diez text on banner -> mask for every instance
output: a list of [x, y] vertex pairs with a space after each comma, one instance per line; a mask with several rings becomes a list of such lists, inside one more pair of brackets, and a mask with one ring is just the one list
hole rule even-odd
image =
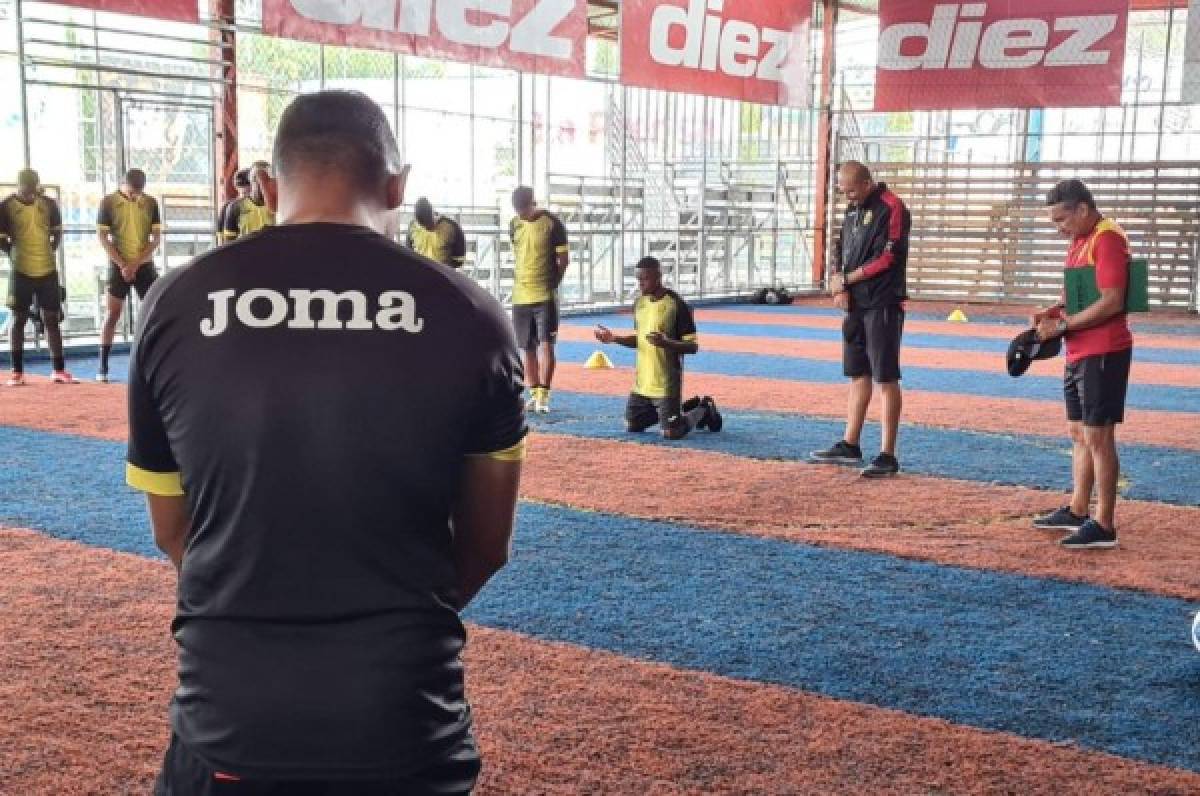
[[988, 2], [941, 3], [928, 0], [891, 0], [880, 4], [880, 31], [874, 107], [879, 111], [970, 108], [1105, 106], [1120, 103], [1129, 0], [1045, 0], [1035, 3], [995, 0]]
[[563, 76], [582, 77], [585, 73], [587, 21], [587, 0], [263, 0], [263, 29], [266, 34], [312, 42], [375, 49]]
[[621, 80], [625, 85], [673, 90], [770, 104], [805, 105], [809, 103], [808, 40], [810, 2], [764, 2], [760, 0], [623, 0], [621, 32], [622, 54]]
[[194, 0], [51, 0], [56, 3], [98, 11], [118, 13], [193, 23], [199, 21], [198, 3]]

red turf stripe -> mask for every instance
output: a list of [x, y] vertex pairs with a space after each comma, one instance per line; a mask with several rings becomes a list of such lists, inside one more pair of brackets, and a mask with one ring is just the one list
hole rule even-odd
[[[702, 329], [701, 345], [703, 350], [730, 353], [743, 353], [801, 358], [840, 363], [842, 359], [842, 343], [704, 333]], [[1004, 359], [996, 353], [908, 347], [902, 351], [902, 365], [936, 369], [972, 370], [993, 373], [1004, 373]], [[1200, 386], [1200, 366], [1178, 365], [1137, 361], [1135, 356], [1130, 382], [1137, 384], [1173, 386], [1189, 388]], [[1063, 369], [1062, 360], [1041, 360], [1033, 363], [1028, 374], [1061, 378]], [[567, 325], [560, 330], [560, 339], [567, 341], [595, 342], [591, 328]]]
[[[524, 498], [643, 518], [666, 520], [747, 534], [873, 552], [952, 565], [1072, 580], [1195, 600], [1200, 599], [1200, 547], [1194, 542], [1194, 529], [1200, 526], [1200, 508], [1122, 500], [1117, 507], [1122, 547], [1110, 555], [1091, 556], [1068, 553], [1054, 546], [1060, 535], [1031, 529], [1032, 516], [1067, 502], [1064, 494], [911, 475], [866, 483], [853, 470], [785, 462], [746, 460], [709, 452], [538, 433], [529, 446], [532, 465], [524, 469], [521, 491]], [[656, 489], [620, 488], [578, 489], [578, 484], [610, 484], [613, 463], [635, 459], [639, 470], [661, 473]]]
[[[480, 794], [605, 792], [609, 793], [1064, 792], [1086, 785], [1087, 793], [1200, 793], [1200, 775], [1050, 743], [982, 731], [869, 706], [841, 702], [788, 689], [727, 679], [473, 626], [467, 656], [468, 680], [485, 762]], [[0, 700], [0, 789], [14, 793], [111, 793], [148, 791], [167, 739], [166, 706], [174, 681], [174, 654], [168, 630], [174, 594], [174, 576], [166, 564], [50, 539], [35, 533], [0, 529], [0, 597], [1, 671], [7, 673]]]
[[[841, 330], [842, 319], [832, 316], [782, 313], [777, 315], [741, 310], [707, 309], [697, 309], [696, 320], [702, 334], [705, 321], [715, 322]], [[974, 321], [966, 325], [941, 321], [906, 320], [904, 327], [906, 333], [911, 333], [968, 336], [1010, 340], [1015, 334], [1014, 326]], [[1135, 345], [1141, 347], [1192, 350], [1200, 350], [1200, 337], [1177, 336], [1137, 332], [1135, 327]]]
[[[1059, 402], [1011, 398], [995, 398], [905, 390], [903, 422], [944, 428], [1064, 438], [1066, 431], [1065, 410]], [[715, 395], [722, 407], [752, 411], [786, 412], [844, 419], [847, 385], [768, 379], [690, 372], [685, 376], [685, 388], [689, 393]], [[1200, 451], [1200, 413], [1168, 412], [1136, 409], [1129, 411], [1118, 433], [1120, 441]], [[634, 381], [631, 369], [587, 370], [574, 363], [559, 363], [555, 383], [557, 389], [586, 393], [619, 396], [627, 395]], [[871, 418], [877, 420], [881, 402], [875, 400], [871, 407]]]
[[[49, 403], [41, 381], [31, 388], [5, 392], [1, 424], [122, 441], [127, 437], [125, 390], [111, 385], [82, 384], [55, 393], [53, 404]], [[943, 428], [1010, 434], [1014, 433], [1065, 439], [1064, 411], [1058, 402], [972, 396], [957, 396], [910, 390], [905, 393], [904, 422]], [[717, 396], [722, 407], [752, 411], [776, 411], [839, 419], [845, 417], [846, 385], [763, 379], [715, 374], [688, 373], [685, 384], [689, 392]], [[1129, 412], [1119, 432], [1120, 441], [1200, 451], [1200, 413], [1136, 410]], [[630, 369], [591, 371], [573, 363], [559, 363], [554, 387], [564, 390], [618, 397], [627, 395], [634, 379]], [[879, 401], [872, 404], [871, 419], [878, 419]], [[614, 417], [619, 416], [622, 407], [614, 405]]]

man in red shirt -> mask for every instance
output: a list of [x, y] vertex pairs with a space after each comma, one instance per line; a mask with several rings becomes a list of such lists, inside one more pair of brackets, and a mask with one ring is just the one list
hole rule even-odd
[[[1061, 181], [1047, 196], [1050, 217], [1060, 232], [1071, 241], [1065, 265], [1067, 269], [1094, 266], [1101, 298], [1074, 315], [1068, 315], [1062, 303], [1033, 316], [1040, 340], [1064, 336], [1067, 354], [1064, 387], [1070, 436], [1073, 442], [1073, 494], [1071, 504], [1033, 522], [1038, 529], [1073, 531], [1060, 544], [1071, 549], [1112, 548], [1118, 546], [1114, 515], [1120, 464], [1115, 442], [1115, 425], [1122, 422], [1134, 342], [1125, 313], [1131, 251], [1123, 229], [1100, 214], [1090, 190], [1080, 179]], [[1095, 516], [1088, 516], [1093, 488], [1097, 496]]]

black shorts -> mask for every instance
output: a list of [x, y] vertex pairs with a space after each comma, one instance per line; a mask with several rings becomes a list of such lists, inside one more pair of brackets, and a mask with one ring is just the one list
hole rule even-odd
[[1132, 358], [1132, 348], [1122, 351], [1087, 357], [1066, 366], [1064, 378], [1064, 393], [1068, 421], [1081, 422], [1087, 426], [1100, 427], [1123, 422], [1126, 397]]
[[57, 273], [35, 278], [14, 271], [10, 278], [7, 306], [16, 313], [27, 313], [36, 298], [41, 311], [57, 315], [62, 313], [62, 290]]
[[673, 390], [664, 398], [651, 398], [632, 392], [628, 399], [625, 415], [628, 432], [639, 433], [657, 424], [665, 431], [687, 432], [687, 424], [681, 415], [681, 395], [679, 390]]
[[118, 267], [110, 262], [107, 280], [107, 292], [116, 299], [124, 300], [128, 297], [131, 287], [136, 290], [139, 298], [143, 299], [159, 275], [153, 263], [149, 262], [141, 266], [136, 273], [132, 284], [125, 281]]
[[901, 381], [900, 352], [905, 312], [900, 305], [874, 309], [852, 310], [846, 314], [843, 324], [843, 356], [844, 376], [853, 379], [869, 376], [878, 384]]
[[466, 796], [471, 793], [481, 769], [477, 746], [470, 737], [445, 759], [401, 780], [359, 781], [278, 781], [240, 779], [219, 771], [193, 754], [173, 734], [153, 791], [154, 796], [437, 796]]
[[559, 312], [557, 300], [553, 299], [544, 303], [524, 305], [514, 305], [512, 309], [513, 324], [518, 347], [523, 350], [530, 350], [543, 343], [552, 344], [556, 342], [559, 325]]

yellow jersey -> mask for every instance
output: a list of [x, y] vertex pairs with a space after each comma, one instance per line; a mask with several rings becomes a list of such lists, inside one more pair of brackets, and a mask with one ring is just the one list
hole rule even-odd
[[[101, 203], [97, 219], [97, 229], [111, 234], [117, 249], [121, 256], [129, 260], [137, 259], [146, 246], [152, 233], [162, 229], [162, 220], [157, 200], [150, 196], [143, 194], [135, 199], [118, 190], [106, 197]], [[134, 263], [139, 266], [145, 263]]]
[[264, 204], [260, 205], [251, 197], [245, 197], [231, 203], [227, 209], [223, 223], [223, 236], [225, 240], [230, 241], [261, 230], [266, 227], [275, 225], [275, 214]]
[[649, 333], [660, 332], [669, 339], [685, 342], [697, 342], [698, 338], [691, 307], [674, 291], [666, 290], [662, 297], [657, 299], [643, 295], [636, 300], [634, 307], [634, 317], [637, 340], [636, 369], [634, 392], [647, 398], [660, 399], [672, 394], [678, 395], [681, 389], [683, 362], [683, 356], [654, 345], [646, 340]]
[[408, 229], [407, 238], [407, 245], [417, 253], [435, 261], [454, 268], [460, 267], [465, 263], [466, 253], [466, 240], [461, 226], [454, 220], [443, 216], [438, 218], [432, 230], [426, 228], [416, 220], [412, 221]]
[[14, 193], [0, 204], [0, 238], [11, 245], [10, 257], [15, 271], [31, 278], [41, 278], [53, 274], [57, 269], [55, 249], [52, 240], [61, 236], [62, 224], [61, 215], [57, 202], [51, 198], [39, 195], [28, 203]]
[[514, 283], [512, 301], [513, 305], [525, 305], [545, 303], [554, 299], [557, 288], [558, 255], [569, 251], [567, 232], [561, 221], [551, 213], [543, 211], [534, 219], [527, 222], [516, 216], [510, 224], [510, 236], [513, 246], [515, 265]]

